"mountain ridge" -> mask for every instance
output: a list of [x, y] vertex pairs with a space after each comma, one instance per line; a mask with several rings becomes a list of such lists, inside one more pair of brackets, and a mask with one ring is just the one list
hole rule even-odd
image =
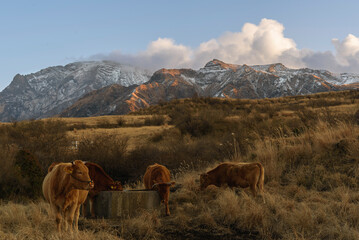
[[307, 94], [348, 89], [357, 89], [359, 85], [359, 74], [345, 73], [335, 74], [325, 70], [318, 70], [306, 68], [298, 69], [291, 69], [280, 63], [261, 65], [242, 65], [226, 63], [214, 58], [197, 71], [189, 68], [181, 69], [159, 69], [151, 75], [148, 71], [130, 66], [108, 61], [96, 62], [81, 62], [71, 63], [64, 66], [56, 66], [43, 69], [35, 73], [24, 75], [17, 74], [11, 83], [0, 94], [0, 121], [8, 121], [50, 117], [56, 115], [65, 117], [76, 116], [93, 116], [113, 114], [125, 114], [164, 101], [168, 101], [178, 98], [188, 98], [194, 96], [233, 98], [267, 98]]
[[[155, 72], [148, 82], [136, 87], [128, 98], [120, 103], [121, 109], [126, 109], [122, 114], [138, 110], [145, 107], [178, 98], [189, 98], [193, 96], [232, 98], [266, 98], [307, 94], [321, 92], [342, 90], [351, 87], [345, 86], [340, 86], [332, 83], [338, 81], [335, 75], [325, 70], [301, 69], [291, 69], [279, 63], [264, 65], [253, 65], [255, 66], [228, 64], [217, 59], [213, 59], [202, 68], [198, 70], [188, 69], [161, 69]], [[68, 109], [67, 109], [59, 116], [77, 116]], [[81, 108], [80, 103], [76, 103], [76, 108]], [[106, 114], [114, 114], [114, 112], [109, 112]]]
[[68, 64], [64, 66], [56, 66], [43, 69], [35, 73], [23, 75], [17, 74], [14, 79], [0, 94], [0, 121], [8, 121], [50, 117], [59, 113], [70, 106], [87, 93], [114, 84], [120, 84], [124, 86], [138, 85], [148, 81], [151, 74], [147, 71], [130, 66], [108, 61], [96, 62], [77, 62]]

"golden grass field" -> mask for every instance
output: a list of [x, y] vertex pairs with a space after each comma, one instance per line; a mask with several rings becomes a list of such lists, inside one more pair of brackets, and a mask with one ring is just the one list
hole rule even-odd
[[[140, 170], [139, 175], [133, 175], [134, 179], [126, 184], [125, 188], [142, 188], [141, 170], [149, 164], [157, 161], [168, 166], [172, 172], [172, 179], [176, 182], [177, 190], [170, 195], [170, 206], [171, 216], [165, 217], [163, 212], [144, 212], [135, 218], [110, 220], [102, 219], [86, 219], [80, 216], [78, 233], [72, 235], [68, 233], [58, 234], [49, 207], [41, 196], [31, 200], [24, 198], [4, 199], [0, 200], [0, 239], [249, 239], [263, 239], [306, 240], [329, 239], [353, 240], [359, 237], [359, 93], [356, 91], [273, 99], [232, 101], [228, 100], [198, 99], [177, 100], [162, 106], [154, 106], [135, 115], [60, 119], [71, 127], [64, 133], [71, 141], [103, 136], [115, 136], [128, 139], [121, 166], [131, 165], [130, 171]], [[207, 171], [224, 161], [261, 162], [265, 169], [265, 190], [262, 195], [254, 198], [247, 189], [237, 189], [210, 187], [203, 191], [199, 190], [199, 174]], [[161, 113], [167, 117], [165, 123], [159, 126], [144, 126], [145, 119]], [[209, 119], [208, 132], [203, 132], [198, 136], [193, 136], [192, 128], [202, 128], [201, 122]], [[189, 111], [194, 114], [186, 118], [187, 123], [184, 127], [176, 121], [170, 122], [170, 118], [182, 118]], [[104, 157], [103, 161], [112, 154], [102, 150], [90, 154]], [[1, 160], [12, 155], [3, 151], [0, 155], [0, 164], [5, 165]], [[120, 117], [126, 123], [119, 127], [108, 127], [119, 122]], [[35, 146], [19, 140], [19, 144], [24, 144], [37, 150]], [[41, 158], [46, 153], [33, 151]], [[102, 145], [114, 148], [109, 141]], [[172, 114], [173, 108], [182, 114]], [[55, 151], [51, 156], [60, 158]], [[111, 166], [117, 162], [111, 158]], [[0, 188], [2, 183], [2, 177], [0, 173]]]
[[151, 126], [135, 127], [131, 127], [111, 129], [102, 129], [94, 128], [79, 130], [69, 131], [68, 135], [75, 140], [81, 141], [81, 139], [86, 138], [90, 138], [94, 136], [102, 135], [111, 134], [117, 135], [128, 139], [128, 150], [131, 150], [135, 148], [135, 146], [145, 144], [152, 135], [158, 134], [174, 126], [166, 126]]

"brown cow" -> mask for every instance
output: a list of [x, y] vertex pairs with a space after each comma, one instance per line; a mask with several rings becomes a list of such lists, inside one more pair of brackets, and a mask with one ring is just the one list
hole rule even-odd
[[[89, 170], [89, 174], [90, 178], [94, 181], [94, 188], [90, 190], [88, 196], [90, 203], [90, 207], [91, 217], [95, 217], [94, 202], [95, 197], [97, 196], [100, 191], [107, 191], [111, 190], [114, 191], [121, 191], [124, 189], [119, 181], [115, 181], [104, 171], [102, 167], [95, 163], [90, 162], [86, 162], [85, 164], [88, 168]], [[87, 203], [86, 201], [84, 204], [83, 210], [83, 214], [85, 217], [85, 210]]]
[[49, 167], [48, 172], [44, 179], [42, 187], [44, 197], [49, 203], [56, 217], [57, 228], [60, 233], [61, 229], [62, 218], [65, 218], [65, 230], [67, 230], [69, 224], [71, 233], [72, 231], [72, 225], [75, 217], [74, 229], [78, 231], [78, 219], [80, 206], [86, 199], [89, 189], [93, 188], [93, 183], [89, 176], [88, 169], [81, 160], [77, 160], [71, 163], [59, 163], [53, 164]]
[[170, 173], [168, 169], [164, 166], [156, 163], [156, 164], [148, 166], [146, 171], [144, 175], [143, 181], [146, 189], [148, 189], [153, 190], [151, 189], [157, 190], [163, 203], [165, 204], [165, 213], [168, 217], [170, 215], [169, 206], [168, 206], [170, 187], [174, 185], [176, 183], [174, 182], [170, 182]]
[[259, 191], [263, 191], [264, 179], [264, 170], [263, 166], [259, 163], [238, 163], [226, 162], [220, 164], [216, 167], [206, 173], [200, 175], [200, 187], [203, 191], [208, 185], [214, 185], [218, 187], [227, 185], [230, 187], [238, 187], [245, 188], [250, 187], [253, 196], [256, 196], [258, 186]]

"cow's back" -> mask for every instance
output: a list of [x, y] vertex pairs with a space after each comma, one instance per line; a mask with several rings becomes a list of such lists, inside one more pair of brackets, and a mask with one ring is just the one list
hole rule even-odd
[[146, 189], [152, 189], [153, 184], [156, 182], [170, 182], [170, 174], [169, 170], [165, 167], [161, 165], [157, 164], [149, 165], [145, 173], [144, 178], [144, 184]]
[[219, 165], [215, 168], [207, 172], [208, 176], [211, 181], [211, 183], [217, 186], [220, 186], [227, 183], [228, 181], [228, 170], [235, 164], [233, 163], [227, 162], [219, 164]]
[[61, 180], [59, 179], [57, 179], [61, 177], [60, 170], [61, 172], [60, 165], [61, 164], [58, 164], [54, 165], [50, 165], [52, 166], [50, 171], [47, 174], [44, 179], [42, 187], [43, 191], [43, 194], [45, 198], [48, 202], [53, 202], [55, 197], [57, 193], [56, 192], [58, 186], [57, 186]]
[[228, 169], [227, 173], [228, 177], [228, 184], [231, 186], [236, 186], [247, 187], [252, 184], [253, 185], [257, 185], [258, 182], [260, 177], [261, 172], [260, 165], [257, 163], [240, 163], [235, 165], [234, 165]]
[[43, 184], [43, 194], [45, 198], [49, 203], [54, 202], [56, 197], [58, 197], [61, 193], [61, 189], [66, 182], [67, 180], [66, 179], [67, 175], [64, 170], [65, 166], [71, 165], [71, 163], [59, 163], [54, 166], [53, 167], [50, 172], [48, 172], [44, 179]]
[[[86, 162], [85, 164], [89, 170], [89, 175], [92, 180], [96, 183], [96, 182], [101, 185], [107, 185], [111, 183], [114, 183], [114, 181], [104, 170], [101, 166], [95, 163], [90, 162]], [[95, 183], [95, 187], [96, 189], [96, 185]]]
[[50, 189], [51, 183], [50, 185], [51, 177], [49, 172], [45, 177], [43, 182], [42, 187], [44, 197], [46, 200], [46, 201], [50, 202]]

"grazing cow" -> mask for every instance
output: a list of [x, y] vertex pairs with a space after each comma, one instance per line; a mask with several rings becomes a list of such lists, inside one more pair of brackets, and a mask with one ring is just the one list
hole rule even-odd
[[256, 196], [258, 186], [259, 191], [263, 191], [264, 179], [264, 170], [263, 166], [259, 163], [236, 163], [226, 162], [220, 164], [216, 167], [206, 173], [200, 174], [200, 187], [203, 191], [208, 185], [214, 185], [218, 187], [227, 185], [230, 187], [238, 187], [245, 188], [250, 187], [253, 196]]
[[176, 183], [170, 181], [170, 173], [168, 169], [164, 166], [156, 163], [156, 164], [148, 166], [146, 171], [144, 175], [143, 181], [146, 189], [155, 190], [157, 190], [163, 203], [165, 204], [165, 213], [168, 217], [170, 215], [169, 206], [168, 206], [170, 187], [174, 185]]
[[[91, 217], [95, 217], [94, 201], [95, 197], [99, 194], [100, 191], [110, 191], [108, 190], [117, 191], [121, 191], [124, 189], [123, 188], [120, 181], [115, 181], [104, 171], [102, 167], [95, 163], [90, 162], [86, 162], [85, 164], [89, 170], [89, 174], [90, 178], [94, 181], [94, 188], [90, 190], [88, 195], [90, 203], [90, 207]], [[83, 210], [83, 214], [85, 217], [85, 210], [87, 203], [86, 201], [84, 204]]]
[[71, 163], [55, 163], [50, 166], [47, 174], [44, 179], [42, 187], [44, 197], [50, 204], [51, 208], [56, 216], [57, 230], [61, 232], [62, 217], [65, 221], [65, 231], [70, 224], [70, 230], [72, 233], [72, 224], [75, 219], [74, 228], [77, 232], [78, 228], [78, 219], [80, 207], [85, 200], [90, 189], [94, 187], [93, 182], [90, 178], [88, 169], [81, 160], [76, 160]]

